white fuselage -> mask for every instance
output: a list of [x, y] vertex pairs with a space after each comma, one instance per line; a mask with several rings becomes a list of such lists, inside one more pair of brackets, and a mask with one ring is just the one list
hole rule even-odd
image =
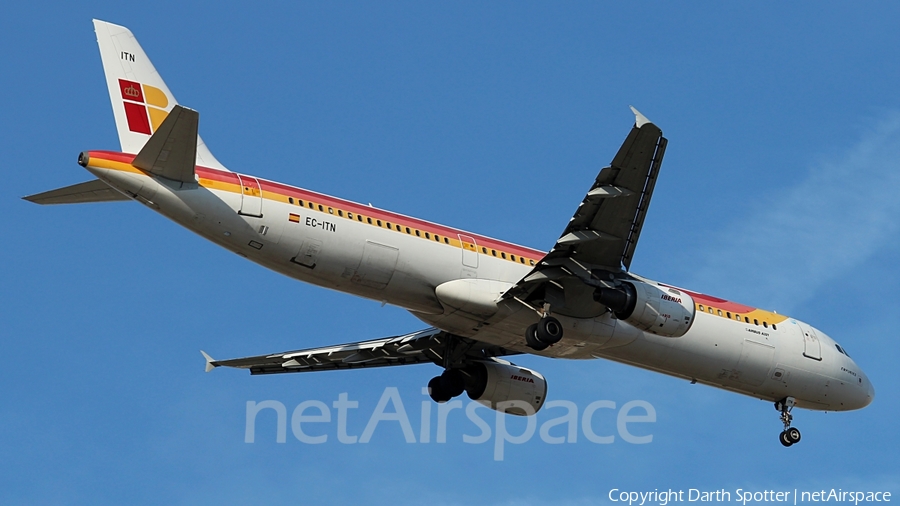
[[442, 330], [524, 353], [571, 359], [606, 358], [771, 401], [794, 397], [798, 406], [809, 409], [846, 410], [862, 408], [871, 402], [875, 391], [859, 367], [827, 335], [799, 321], [781, 316], [777, 325], [748, 323], [719, 315], [723, 312], [700, 305], [689, 331], [681, 337], [671, 338], [643, 332], [607, 312], [591, 318], [575, 318], [555, 314], [565, 328], [563, 340], [539, 353], [525, 346], [524, 329], [539, 318], [533, 310], [515, 301], [505, 301], [491, 314], [457, 304], [450, 306], [436, 294], [436, 288], [454, 280], [467, 280], [452, 292], [497, 297], [531, 271], [533, 261], [541, 260], [542, 252], [295, 188], [240, 175], [239, 185], [215, 180], [219, 171], [198, 170], [199, 184], [182, 184], [147, 175], [123, 163], [108, 162], [93, 154], [88, 169], [113, 187], [136, 198], [181, 225], [214, 242], [257, 263], [298, 280], [403, 307], [423, 321]]

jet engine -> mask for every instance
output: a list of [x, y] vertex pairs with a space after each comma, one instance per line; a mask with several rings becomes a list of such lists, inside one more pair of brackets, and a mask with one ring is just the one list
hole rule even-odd
[[594, 300], [608, 307], [618, 318], [641, 330], [666, 337], [681, 337], [689, 330], [694, 318], [694, 302], [691, 296], [677, 289], [638, 281], [628, 281], [615, 288], [598, 288], [594, 293]]
[[[466, 392], [471, 399], [483, 404], [492, 409], [515, 415], [525, 416], [535, 413], [540, 410], [546, 398], [547, 386], [545, 378], [538, 372], [511, 364], [494, 361], [479, 361], [469, 366], [466, 371], [468, 377], [466, 383]], [[520, 401], [510, 406], [497, 406], [504, 401]], [[532, 410], [530, 414], [521, 403], [531, 406]]]

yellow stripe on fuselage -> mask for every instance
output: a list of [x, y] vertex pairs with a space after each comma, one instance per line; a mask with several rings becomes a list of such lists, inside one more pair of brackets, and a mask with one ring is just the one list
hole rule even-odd
[[89, 165], [93, 167], [124, 172], [147, 176], [145, 172], [128, 163], [99, 158], [90, 158]]
[[780, 324], [790, 317], [783, 315], [760, 309], [754, 309], [750, 311], [738, 313], [724, 310], [707, 304], [697, 303], [695, 305], [698, 312], [706, 313], [712, 316], [717, 316], [747, 324], [768, 326]]
[[[387, 229], [421, 239], [465, 249], [484, 256], [492, 257], [525, 266], [534, 266], [540, 258], [525, 257], [501, 250], [492, 248], [485, 248], [485, 251], [470, 242], [463, 242], [456, 238], [450, 236], [430, 233], [431, 237], [425, 237], [425, 231], [410, 227], [410, 232], [405, 232], [406, 226], [401, 226], [401, 230], [397, 230], [398, 223], [388, 227], [389, 221], [380, 218], [372, 217], [371, 226]], [[308, 200], [304, 201], [313, 207], [301, 206], [290, 201], [300, 202], [299, 200], [284, 194], [267, 190], [260, 193], [262, 198], [295, 206], [300, 209], [324, 212], [327, 208], [335, 218], [349, 219], [362, 224], [368, 224], [369, 215], [353, 213], [327, 205], [321, 204], [322, 210], [319, 210], [320, 204]], [[91, 158], [89, 164], [94, 167], [130, 173], [150, 177], [147, 173], [128, 163], [99, 158]], [[242, 185], [200, 177], [198, 182], [200, 186], [209, 189], [239, 194], [243, 193]], [[364, 221], [359, 221], [349, 217], [352, 213], [363, 216]], [[261, 196], [254, 192], [253, 196]], [[381, 219], [381, 225], [376, 224]], [[440, 240], [433, 239], [440, 236]]]

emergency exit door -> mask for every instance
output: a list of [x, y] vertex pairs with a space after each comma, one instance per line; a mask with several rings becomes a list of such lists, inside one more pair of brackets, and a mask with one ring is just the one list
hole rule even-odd
[[474, 238], [470, 236], [460, 234], [459, 236], [462, 252], [462, 263], [465, 267], [476, 268], [478, 267], [478, 260], [477, 245]]

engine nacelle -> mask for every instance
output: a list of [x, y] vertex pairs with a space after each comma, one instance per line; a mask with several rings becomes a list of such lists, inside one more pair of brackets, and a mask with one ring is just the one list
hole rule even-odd
[[[525, 416], [535, 413], [540, 410], [546, 398], [547, 386], [545, 378], [538, 372], [511, 364], [507, 364], [495, 361], [481, 361], [473, 364], [466, 369], [467, 376], [466, 391], [470, 398], [492, 409], [515, 415]], [[523, 406], [498, 406], [497, 404], [505, 401], [519, 401], [531, 406], [533, 410], [530, 414]]]
[[629, 281], [616, 288], [598, 288], [594, 294], [594, 299], [612, 310], [618, 319], [623, 320], [641, 330], [666, 337], [681, 337], [687, 332], [694, 320], [694, 302], [691, 296], [684, 292], [676, 289], [637, 281]]

